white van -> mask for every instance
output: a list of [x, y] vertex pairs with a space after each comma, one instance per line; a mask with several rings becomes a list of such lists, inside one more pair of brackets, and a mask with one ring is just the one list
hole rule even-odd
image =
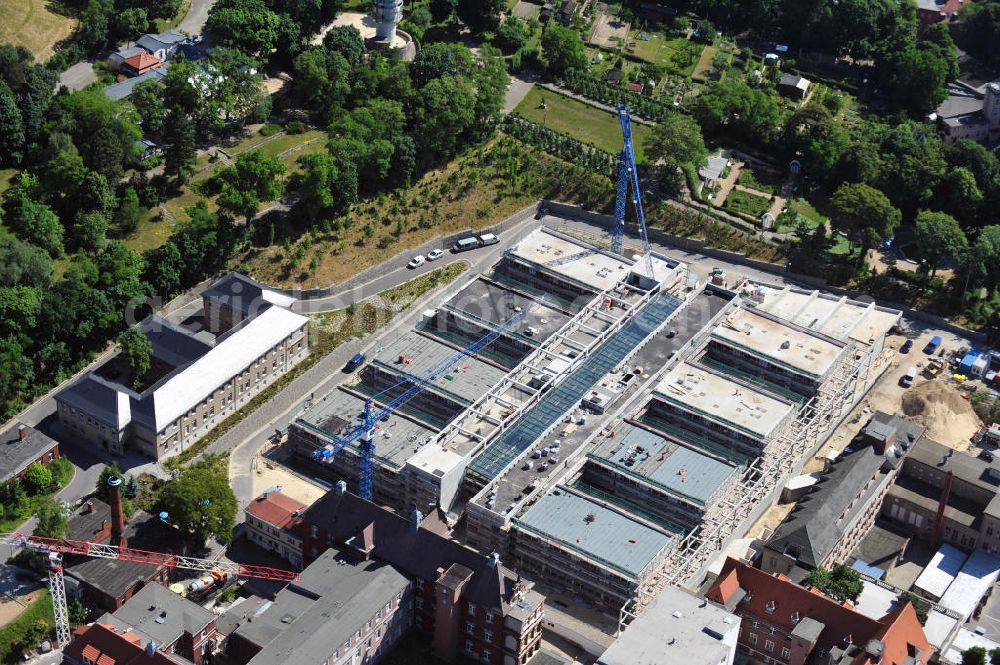
[[479, 247], [479, 240], [474, 237], [467, 237], [458, 240], [453, 246], [453, 249], [456, 253], [475, 249]]
[[499, 238], [495, 234], [489, 233], [479, 235], [478, 239], [481, 246], [486, 246], [495, 244], [499, 243]]
[[900, 385], [905, 388], [911, 387], [917, 375], [917, 367], [910, 367], [906, 374], [900, 379]]

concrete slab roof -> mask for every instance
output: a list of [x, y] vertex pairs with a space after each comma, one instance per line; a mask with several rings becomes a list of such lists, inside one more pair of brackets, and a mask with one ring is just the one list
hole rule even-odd
[[769, 438], [797, 408], [792, 402], [776, 398], [725, 377], [707, 368], [684, 362], [674, 367], [655, 388], [655, 392], [668, 402], [753, 436]]
[[837, 361], [845, 347], [832, 339], [813, 334], [801, 328], [784, 323], [780, 320], [768, 317], [759, 312], [745, 308], [737, 308], [720, 322], [711, 334], [715, 338], [740, 348], [749, 353], [757, 355], [797, 372], [816, 378], [824, 377]]
[[787, 287], [781, 289], [757, 284], [757, 292], [764, 298], [756, 307], [777, 317], [842, 341], [853, 340], [867, 345], [888, 332], [899, 320], [901, 312], [887, 308], [851, 300], [819, 292]]
[[671, 442], [653, 433], [627, 423], [615, 429], [615, 437], [599, 439], [588, 456], [611, 465], [629, 475], [635, 475], [680, 497], [704, 506], [723, 488], [733, 481], [738, 472], [737, 467]]
[[[388, 421], [380, 423], [376, 438], [377, 457], [386, 461], [392, 466], [399, 468], [436, 434], [435, 430], [395, 414]], [[313, 404], [299, 419], [331, 436], [337, 436], [359, 423], [359, 417], [364, 407], [364, 400], [343, 390], [336, 389]]]
[[[512, 331], [527, 336], [536, 341], [543, 341], [569, 321], [570, 317], [563, 313], [542, 303], [537, 299], [529, 298], [499, 284], [483, 279], [478, 279], [471, 282], [448, 301], [447, 305], [457, 311], [467, 314], [474, 320], [482, 320], [499, 326], [521, 311], [531, 306], [531, 311], [519, 322], [511, 328]], [[526, 334], [529, 328], [533, 328], [531, 336]]]
[[[455, 355], [458, 350], [428, 337], [410, 331], [391, 340], [384, 340], [384, 345], [372, 358], [372, 362], [387, 370], [398, 374], [423, 375]], [[449, 370], [441, 374], [430, 382], [436, 389], [470, 403], [483, 395], [508, 373], [504, 370], [470, 356], [467, 356]], [[406, 360], [400, 362], [401, 357]]]
[[600, 291], [613, 287], [630, 272], [633, 261], [596, 248], [581, 241], [573, 240], [565, 236], [558, 235], [547, 229], [541, 228], [528, 235], [510, 250], [513, 256], [543, 267], [548, 271]]
[[632, 579], [639, 579], [649, 566], [662, 559], [673, 544], [674, 537], [644, 524], [595, 500], [581, 496], [560, 487], [543, 496], [514, 523], [544, 539], [556, 542], [560, 546], [613, 569]]

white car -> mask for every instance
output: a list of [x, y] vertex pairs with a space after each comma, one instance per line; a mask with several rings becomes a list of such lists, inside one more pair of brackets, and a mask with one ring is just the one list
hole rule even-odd
[[426, 259], [423, 255], [417, 255], [411, 259], [411, 260], [407, 265], [408, 268], [413, 269], [417, 268], [421, 266], [425, 263]]
[[435, 249], [427, 254], [426, 259], [428, 261], [433, 261], [443, 256], [444, 252], [440, 249]]

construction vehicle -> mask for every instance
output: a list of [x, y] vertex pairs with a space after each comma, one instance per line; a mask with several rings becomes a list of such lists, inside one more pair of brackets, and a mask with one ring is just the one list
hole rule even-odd
[[[344, 435], [332, 437], [328, 443], [313, 452], [313, 457], [320, 461], [328, 460], [349, 445], [360, 441], [360, 468], [359, 497], [371, 502], [373, 496], [372, 485], [375, 451], [375, 433], [379, 423], [387, 419], [440, 376], [446, 375], [448, 371], [464, 359], [473, 356], [520, 322], [531, 312], [536, 303], [532, 303], [515, 314], [495, 329], [464, 349], [434, 366], [419, 376], [400, 370], [401, 379], [393, 385], [366, 399], [361, 417], [361, 423]], [[379, 409], [375, 409], [380, 396], [392, 394], [399, 390], [404, 391]], [[549, 300], [544, 296], [539, 302], [545, 303]]]
[[633, 146], [630, 113], [629, 106], [618, 103], [617, 112], [623, 135], [623, 148], [619, 157], [619, 170], [618, 175], [614, 225], [612, 231], [612, 251], [621, 254], [625, 227], [626, 203], [630, 184], [632, 189], [632, 202], [636, 212], [638, 228], [643, 245], [645, 270], [648, 277], [653, 278], [652, 254], [642, 205], [640, 185]]
[[928, 364], [924, 370], [925, 375], [930, 378], [934, 378], [941, 374], [944, 368], [944, 361], [936, 357], [930, 359]]
[[261, 566], [239, 564], [234, 562], [207, 559], [120, 547], [108, 544], [66, 539], [56, 539], [16, 533], [0, 534], [0, 544], [23, 549], [47, 555], [50, 593], [52, 600], [57, 644], [63, 648], [70, 640], [70, 631], [68, 609], [63, 572], [63, 555], [79, 555], [164, 566], [171, 569], [200, 571], [215, 579], [213, 573], [221, 573], [227, 576], [289, 582], [297, 580], [300, 576], [296, 572]]
[[169, 586], [170, 590], [186, 598], [198, 598], [206, 595], [211, 591], [220, 589], [226, 585], [233, 577], [229, 574], [220, 570], [215, 570], [200, 576], [194, 580], [187, 583], [174, 583]]
[[983, 426], [972, 436], [972, 442], [977, 445], [990, 445], [1000, 447], [1000, 423], [991, 423], [993, 424]]

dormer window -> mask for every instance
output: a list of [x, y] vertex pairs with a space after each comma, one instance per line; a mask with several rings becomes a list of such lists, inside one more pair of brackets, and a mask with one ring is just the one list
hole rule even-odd
[[799, 612], [797, 611], [796, 611], [792, 613], [791, 617], [791, 621], [793, 625], [797, 624], [800, 621], [801, 617]]
[[775, 611], [776, 605], [775, 601], [771, 600], [766, 603], [765, 609], [768, 613], [772, 613]]

